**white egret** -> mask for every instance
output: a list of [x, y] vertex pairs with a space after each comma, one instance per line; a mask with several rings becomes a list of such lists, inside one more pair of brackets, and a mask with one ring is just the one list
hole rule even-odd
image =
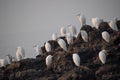
[[97, 30], [98, 29], [101, 22], [103, 22], [103, 19], [101, 19], [97, 17], [96, 18], [92, 18], [91, 21], [93, 25], [93, 28], [94, 26]]
[[42, 55], [43, 53], [41, 47], [39, 45], [35, 45], [33, 46], [35, 51], [37, 54], [38, 55]]
[[118, 28], [115, 22], [115, 21], [110, 20], [108, 23], [110, 27], [111, 28], [116, 31], [118, 31]]
[[69, 44], [69, 45], [73, 43], [73, 35], [72, 37], [71, 33], [67, 33], [66, 36], [67, 43]]
[[57, 41], [60, 47], [64, 49], [63, 50], [67, 51], [67, 47], [65, 41], [62, 39], [57, 39]]
[[102, 38], [107, 42], [111, 41], [110, 40], [110, 35], [107, 31], [103, 31], [102, 34]]
[[25, 50], [21, 47], [17, 47], [16, 54], [17, 61], [21, 61], [19, 60], [24, 59], [25, 55]]
[[79, 20], [79, 21], [81, 24], [81, 26], [86, 25], [86, 17], [84, 15], [78, 14], [77, 16]]
[[88, 42], [88, 35], [86, 31], [85, 30], [81, 30], [81, 32], [80, 30], [81, 36], [84, 41], [84, 42]]
[[53, 56], [52, 55], [48, 55], [46, 58], [46, 64], [47, 68], [50, 68], [52, 63], [52, 58]]
[[61, 27], [60, 32], [61, 36], [65, 36], [66, 34], [66, 28], [65, 27]]
[[99, 57], [100, 61], [104, 64], [106, 63], [106, 56], [105, 52], [107, 51], [103, 50], [99, 52]]
[[51, 50], [51, 44], [48, 42], [45, 43], [45, 48], [47, 52], [50, 52]]
[[76, 66], [80, 66], [80, 56], [76, 53], [74, 53], [72, 59], [73, 57], [73, 62], [74, 62]]
[[0, 67], [6, 66], [8, 63], [9, 62], [5, 59], [0, 59]]
[[57, 33], [53, 33], [52, 36], [52, 40], [56, 40], [58, 38]]
[[72, 24], [68, 24], [67, 26], [69, 30], [69, 31], [72, 35], [76, 37], [77, 36], [77, 32], [76, 27], [71, 25]]
[[11, 64], [12, 62], [12, 57], [9, 53], [7, 56], [6, 54], [6, 59], [8, 62], [8, 64]]

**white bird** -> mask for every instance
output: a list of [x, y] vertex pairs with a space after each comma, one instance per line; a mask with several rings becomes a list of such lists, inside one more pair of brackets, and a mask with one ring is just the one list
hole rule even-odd
[[52, 63], [52, 58], [53, 56], [52, 55], [48, 55], [46, 58], [46, 64], [47, 68], [50, 68]]
[[88, 35], [86, 31], [85, 30], [81, 30], [81, 32], [80, 30], [81, 36], [84, 41], [84, 42], [88, 42]]
[[106, 56], [105, 52], [107, 51], [103, 50], [99, 52], [99, 57], [100, 61], [104, 64], [106, 63]]
[[118, 31], [118, 28], [115, 22], [115, 21], [110, 20], [108, 23], [110, 27], [111, 28], [116, 31]]
[[43, 53], [41, 47], [39, 45], [35, 45], [33, 46], [35, 51], [37, 54], [38, 55], [42, 55]]
[[91, 21], [93, 25], [93, 28], [94, 26], [97, 30], [98, 29], [101, 22], [103, 22], [103, 19], [101, 19], [97, 17], [96, 18], [92, 18]]
[[69, 30], [69, 31], [73, 36], [77, 37], [77, 32], [76, 27], [71, 25], [72, 24], [68, 24], [67, 26]]
[[56, 40], [58, 38], [57, 33], [53, 33], [52, 36], [52, 40]]
[[20, 60], [25, 58], [25, 50], [21, 47], [17, 47], [16, 54], [17, 61], [21, 61]]
[[73, 43], [73, 35], [72, 37], [71, 33], [67, 33], [66, 36], [67, 43], [69, 44], [69, 45]]
[[62, 39], [57, 39], [57, 41], [60, 47], [64, 49], [63, 50], [67, 51], [67, 47], [65, 41]]
[[73, 62], [74, 62], [76, 66], [80, 66], [80, 56], [76, 53], [74, 53], [72, 59], [73, 57]]
[[6, 54], [6, 59], [8, 62], [8, 64], [11, 64], [12, 62], [12, 57], [9, 53], [7, 56]]
[[45, 48], [47, 52], [50, 52], [51, 50], [51, 44], [48, 42], [45, 43]]
[[77, 16], [79, 20], [79, 21], [81, 24], [81, 26], [86, 25], [86, 17], [84, 15], [78, 14]]
[[6, 59], [0, 59], [0, 67], [6, 66], [8, 63]]
[[111, 41], [110, 40], [110, 35], [107, 31], [103, 31], [102, 34], [102, 38], [107, 42]]
[[60, 32], [61, 36], [65, 36], [66, 34], [66, 28], [65, 27], [61, 27]]
[[96, 18], [92, 18], [91, 21], [93, 25], [93, 27], [96, 27]]

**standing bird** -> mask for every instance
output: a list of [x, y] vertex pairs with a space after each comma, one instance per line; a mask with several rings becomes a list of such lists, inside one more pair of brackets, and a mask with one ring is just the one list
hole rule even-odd
[[111, 41], [110, 40], [110, 35], [107, 31], [103, 31], [102, 34], [102, 38], [107, 42]]
[[0, 67], [6, 66], [8, 63], [9, 62], [5, 59], [0, 59]]
[[98, 29], [101, 22], [103, 22], [103, 19], [101, 19], [97, 17], [96, 18], [92, 18], [91, 21], [93, 25], [93, 28], [94, 26], [97, 30]]
[[86, 17], [84, 15], [78, 14], [77, 17], [78, 18], [80, 23], [81, 23], [81, 26], [86, 25]]
[[7, 56], [6, 54], [6, 59], [8, 62], [8, 64], [11, 64], [12, 62], [12, 57], [9, 53]]
[[81, 32], [80, 30], [81, 36], [84, 41], [84, 42], [88, 42], [88, 35], [86, 31], [85, 30], [81, 30]]
[[66, 36], [67, 43], [69, 44], [69, 45], [73, 43], [73, 35], [72, 37], [71, 33], [67, 33]]
[[99, 57], [100, 61], [104, 64], [106, 63], [106, 53], [105, 55], [106, 51], [104, 50], [103, 50], [99, 52]]
[[72, 24], [68, 24], [67, 26], [69, 30], [69, 31], [73, 36], [77, 37], [77, 32], [76, 27], [71, 25]]
[[53, 33], [52, 36], [52, 40], [56, 40], [58, 38], [57, 33]]
[[17, 47], [16, 54], [17, 61], [21, 61], [19, 60], [24, 59], [25, 55], [25, 50], [21, 47]]
[[116, 21], [111, 21], [113, 20], [109, 21], [108, 23], [110, 27], [111, 28], [116, 31], [118, 31], [118, 28], [115, 22]]
[[45, 44], [45, 48], [47, 52], [50, 52], [51, 50], [51, 46], [49, 42], [46, 42]]
[[35, 51], [37, 54], [38, 55], [42, 55], [43, 53], [41, 47], [38, 45], [34, 45], [33, 47]]
[[63, 38], [66, 34], [66, 28], [65, 27], [61, 27], [60, 32], [61, 36], [63, 36]]
[[46, 64], [47, 68], [51, 68], [52, 60], [53, 55], [52, 57], [52, 55], [48, 55], [46, 58]]
[[74, 53], [72, 59], [73, 57], [73, 62], [74, 62], [76, 66], [80, 66], [80, 56], [76, 53]]
[[62, 39], [57, 39], [57, 41], [59, 45], [63, 50], [67, 51], [67, 47], [65, 41]]

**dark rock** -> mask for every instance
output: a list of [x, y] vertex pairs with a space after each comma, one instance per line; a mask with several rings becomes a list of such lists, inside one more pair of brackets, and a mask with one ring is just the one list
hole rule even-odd
[[[20, 60], [22, 61], [15, 62], [0, 68], [0, 80], [120, 80], [120, 37], [120, 21], [117, 21], [116, 23], [118, 27], [119, 31], [113, 31], [106, 22], [102, 22], [99, 27], [99, 29], [92, 28], [91, 26], [87, 25], [84, 26], [80, 29], [82, 30], [86, 30], [88, 34], [89, 38], [89, 40], [88, 42], [84, 42], [81, 37], [81, 36], [80, 32], [77, 37], [71, 45], [66, 44], [68, 49], [69, 50], [65, 51], [58, 45], [57, 41], [52, 40], [48, 41], [51, 45], [52, 47], [52, 51], [48, 52], [47, 53], [44, 46], [41, 47], [43, 51], [43, 55], [37, 55], [35, 60], [31, 58]], [[104, 64], [102, 64], [98, 56], [100, 50], [104, 49], [107, 51], [106, 56], [106, 63]], [[78, 54], [80, 57], [80, 65], [78, 68], [74, 63], [72, 57], [73, 53], [78, 53]], [[108, 43], [103, 40], [101, 34], [104, 31], [108, 31], [110, 34], [110, 42]], [[52, 55], [53, 57], [52, 64], [50, 69], [48, 69], [46, 65], [45, 60], [48, 55]], [[67, 43], [65, 37], [59, 37], [62, 39]]]

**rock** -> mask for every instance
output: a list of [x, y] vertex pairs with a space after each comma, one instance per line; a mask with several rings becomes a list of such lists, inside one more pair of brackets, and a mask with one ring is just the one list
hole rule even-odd
[[[91, 26], [87, 25], [84, 26], [80, 29], [82, 30], [86, 30], [88, 34], [89, 38], [88, 37], [89, 41], [87, 42], [85, 42], [82, 40], [80, 32], [79, 33], [76, 39], [75, 37], [74, 40], [73, 44], [69, 45], [67, 44], [68, 51], [64, 51], [58, 44], [57, 41], [51, 40], [47, 41], [52, 45], [52, 51], [48, 52], [47, 53], [44, 46], [41, 47], [43, 52], [43, 55], [37, 55], [35, 59], [30, 58], [24, 59], [20, 61], [14, 62], [4, 67], [0, 67], [0, 80], [119, 80], [120, 78], [120, 54], [120, 21], [117, 21], [116, 23], [118, 27], [119, 31], [113, 31], [109, 26], [107, 22], [103, 22], [99, 25], [99, 29], [92, 28]], [[107, 51], [106, 56], [106, 63], [104, 64], [101, 63], [98, 57], [99, 51], [103, 50], [101, 49], [105, 49]], [[77, 52], [80, 57], [80, 65], [79, 67], [75, 66], [74, 61], [73, 63], [72, 54]], [[48, 55], [52, 55], [53, 57], [53, 59], [52, 64], [50, 69], [48, 69], [46, 65], [45, 60]], [[103, 40], [101, 34], [104, 31], [108, 31], [110, 34], [110, 42], [108, 43]], [[58, 37], [65, 40], [65, 42], [67, 42], [65, 38], [66, 37]]]

